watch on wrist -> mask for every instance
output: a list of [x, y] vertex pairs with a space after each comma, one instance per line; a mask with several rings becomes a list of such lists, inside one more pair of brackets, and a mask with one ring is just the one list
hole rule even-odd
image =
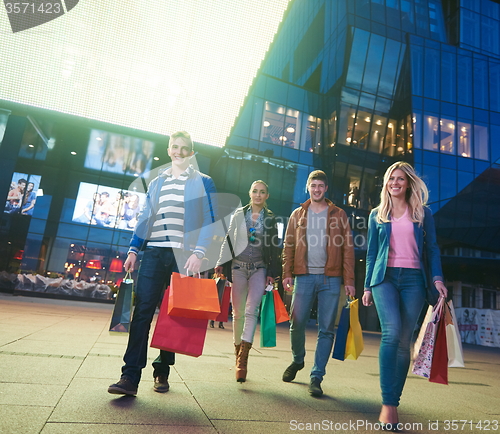
[[203, 259], [205, 255], [203, 254], [205, 253], [201, 252], [197, 251], [198, 252], [193, 252], [196, 256], [197, 258], [201, 260], [202, 259]]

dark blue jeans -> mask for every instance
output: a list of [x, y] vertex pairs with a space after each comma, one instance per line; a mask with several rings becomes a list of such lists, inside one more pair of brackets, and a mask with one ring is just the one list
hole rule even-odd
[[382, 335], [379, 353], [380, 383], [382, 394], [382, 401], [383, 405], [398, 406], [407, 376], [410, 363], [410, 346], [413, 333], [420, 313], [423, 307], [426, 293], [424, 284], [422, 271], [418, 269], [387, 267], [384, 281], [380, 284], [372, 287], [372, 293], [381, 325]]
[[[146, 367], [150, 326], [157, 307], [162, 297], [165, 287], [169, 283], [172, 272], [179, 272], [172, 248], [147, 248], [143, 255], [135, 288], [135, 307], [130, 328], [128, 344], [123, 360], [125, 364], [122, 368], [122, 377], [128, 377], [136, 386], [140, 382], [142, 368]], [[160, 350], [160, 354], [153, 363], [153, 377], [164, 375], [168, 377], [171, 365], [175, 364], [175, 353]]]

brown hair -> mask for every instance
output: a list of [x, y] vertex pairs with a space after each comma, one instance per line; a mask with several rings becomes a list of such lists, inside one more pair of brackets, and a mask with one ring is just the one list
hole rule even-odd
[[318, 170], [314, 170], [314, 171], [310, 173], [308, 178], [307, 181], [307, 187], [308, 187], [312, 180], [317, 180], [325, 182], [325, 186], [328, 186], [328, 179], [324, 171]]

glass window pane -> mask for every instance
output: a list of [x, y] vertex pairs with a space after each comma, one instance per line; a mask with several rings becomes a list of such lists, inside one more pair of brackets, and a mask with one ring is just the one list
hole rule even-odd
[[389, 119], [389, 121], [385, 138], [383, 153], [390, 156], [394, 156], [396, 152], [397, 140], [397, 123], [395, 119]]
[[457, 103], [470, 106], [472, 105], [472, 58], [464, 56], [459, 56], [458, 59], [457, 71], [458, 77], [458, 86]]
[[425, 50], [425, 56], [424, 81], [425, 79], [424, 95], [429, 98], [438, 99], [440, 98], [439, 92], [440, 80], [440, 60], [439, 51], [437, 50], [426, 47]]
[[337, 125], [338, 121], [337, 117], [337, 113], [335, 110], [331, 115], [329, 120], [328, 121], [328, 130], [327, 132], [328, 142], [327, 144], [331, 146], [336, 144], [337, 136]]
[[471, 135], [472, 133], [471, 128], [471, 124], [463, 122], [458, 122], [458, 132], [459, 136], [458, 141], [458, 155], [465, 157], [471, 157]]
[[440, 177], [441, 181], [439, 185], [440, 187], [440, 200], [444, 200], [449, 199], [455, 196], [457, 192], [457, 187], [456, 176], [457, 172], [449, 169], [441, 168]]
[[414, 95], [419, 96], [423, 96], [423, 87], [422, 85], [423, 81], [424, 59], [423, 52], [425, 47], [415, 45], [411, 47], [412, 80], [412, 90]]
[[455, 133], [456, 128], [455, 125], [455, 120], [444, 118], [442, 118], [440, 122], [440, 151], [444, 153], [455, 154], [455, 142], [456, 144]]
[[370, 40], [366, 66], [366, 72], [363, 81], [363, 91], [369, 92], [376, 95], [378, 85], [385, 44], [385, 38], [378, 35], [372, 34]]
[[281, 144], [280, 140], [279, 138], [283, 136], [284, 123], [285, 119], [285, 107], [281, 105], [266, 101], [265, 105], [264, 118], [262, 128], [261, 137], [261, 141], [277, 144]]
[[424, 149], [438, 151], [438, 130], [439, 126], [438, 117], [428, 115], [424, 117], [424, 122], [423, 145]]
[[[393, 94], [393, 90], [397, 81], [398, 67], [401, 45], [399, 42], [387, 38], [385, 48], [378, 92], [378, 96], [384, 96], [382, 97], [392, 98]], [[421, 64], [417, 63], [414, 67], [412, 79], [413, 84], [417, 80], [421, 79]], [[413, 49], [418, 52], [422, 47], [416, 47], [412, 47], [412, 55], [413, 53]], [[414, 57], [418, 58], [418, 53]], [[416, 77], [415, 75], [417, 70], [418, 72]]]
[[354, 108], [343, 104], [341, 108], [341, 115], [339, 119], [339, 130], [338, 141], [339, 143], [348, 145], [351, 143], [352, 139], [353, 124], [354, 124], [356, 116], [356, 112]]
[[494, 111], [500, 112], [500, 64], [490, 62], [489, 75], [489, 80], [490, 88], [489, 92], [490, 98], [490, 109]]
[[479, 14], [463, 9], [461, 13], [461, 24], [460, 29], [461, 35], [460, 39], [462, 43], [468, 45], [476, 47], [480, 47], [480, 30], [481, 18]]
[[481, 60], [475, 59], [474, 64], [474, 107], [486, 109], [488, 108], [488, 83], [487, 62]]
[[483, 125], [479, 125], [475, 124], [474, 127], [474, 157], [478, 159], [487, 160], [489, 159], [488, 144], [488, 131], [487, 126]]
[[499, 22], [490, 18], [486, 16], [481, 16], [481, 48], [486, 51], [490, 52], [494, 54], [499, 54]]
[[361, 149], [366, 149], [368, 141], [368, 136], [372, 119], [371, 113], [364, 111], [358, 111], [357, 119], [354, 125], [354, 133], [352, 141], [352, 146]]
[[362, 30], [356, 29], [352, 46], [351, 55], [349, 62], [349, 66], [346, 78], [346, 86], [351, 87], [360, 90], [362, 81], [366, 58], [365, 54], [368, 50], [369, 33]]
[[375, 115], [373, 118], [372, 128], [371, 130], [369, 146], [369, 150], [373, 152], [380, 153], [382, 152], [384, 135], [386, 128], [387, 122], [387, 118], [383, 116]]
[[295, 137], [300, 137], [300, 132], [298, 131], [299, 125], [298, 121], [299, 117], [299, 110], [287, 109], [286, 113], [285, 122], [285, 126], [284, 137], [282, 141], [284, 146], [296, 149], [298, 148], [298, 144]]
[[317, 121], [316, 117], [310, 115], [304, 117], [306, 122], [305, 123], [306, 130], [305, 131], [305, 141], [303, 150], [310, 151], [312, 152], [314, 150], [316, 143], [316, 135]]
[[422, 148], [422, 116], [420, 112], [414, 112], [412, 121], [413, 123], [413, 147], [420, 149]]
[[441, 99], [447, 101], [452, 102], [456, 102], [456, 55], [452, 53], [444, 52], [443, 50], [441, 61], [441, 77], [442, 81], [441, 92]]

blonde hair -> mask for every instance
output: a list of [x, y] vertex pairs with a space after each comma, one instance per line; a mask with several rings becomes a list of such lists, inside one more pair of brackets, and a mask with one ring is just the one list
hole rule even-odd
[[168, 147], [170, 148], [173, 142], [178, 138], [182, 138], [186, 144], [190, 149], [190, 151], [194, 151], [194, 145], [191, 137], [190, 134], [185, 131], [177, 131], [172, 134], [169, 139], [169, 143]]
[[[251, 186], [249, 190], [249, 196], [254, 186], [255, 185], [259, 183], [262, 184], [266, 187], [266, 194], [270, 195], [269, 194], [269, 188], [266, 182], [265, 182], [261, 180], [257, 180], [253, 182], [252, 182]], [[267, 208], [267, 203], [266, 200], [264, 203], [264, 207]], [[249, 205], [252, 206], [252, 201], [250, 197]]]
[[405, 195], [405, 199], [409, 206], [410, 216], [411, 220], [422, 225], [424, 220], [424, 206], [426, 206], [429, 196], [427, 187], [423, 180], [417, 175], [413, 167], [408, 163], [401, 161], [395, 163], [388, 168], [384, 175], [383, 182], [383, 186], [380, 195], [380, 203], [377, 209], [378, 213], [376, 218], [378, 223], [385, 223], [390, 222], [389, 215], [393, 207], [392, 198], [387, 189], [387, 185], [392, 174], [396, 169], [400, 169], [405, 173], [408, 183], [408, 187]]

